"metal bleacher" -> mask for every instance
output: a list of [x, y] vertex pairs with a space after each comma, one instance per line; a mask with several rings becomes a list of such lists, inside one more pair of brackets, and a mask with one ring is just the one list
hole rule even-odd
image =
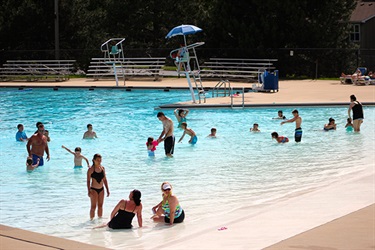
[[7, 60], [6, 62], [0, 70], [0, 79], [3, 81], [12, 81], [16, 80], [33, 81], [38, 81], [42, 80], [47, 81], [64, 81], [69, 80], [70, 76], [72, 73], [75, 60]]
[[275, 59], [251, 59], [229, 58], [210, 58], [209, 61], [204, 62], [201, 68], [201, 74], [202, 78], [207, 79], [228, 79], [233, 80], [237, 79], [246, 80], [250, 81], [258, 78], [258, 74], [266, 70], [270, 70], [275, 69], [273, 63], [279, 60]]

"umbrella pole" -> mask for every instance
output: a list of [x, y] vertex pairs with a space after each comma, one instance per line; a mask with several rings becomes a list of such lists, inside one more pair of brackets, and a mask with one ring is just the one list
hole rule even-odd
[[183, 35], [184, 39], [185, 48], [187, 46], [186, 37], [187, 36]]

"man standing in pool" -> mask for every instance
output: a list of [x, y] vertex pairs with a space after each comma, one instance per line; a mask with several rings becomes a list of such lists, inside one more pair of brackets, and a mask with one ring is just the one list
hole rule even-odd
[[302, 129], [301, 127], [302, 119], [299, 115], [298, 110], [293, 110], [292, 113], [294, 117], [291, 119], [281, 122], [281, 126], [282, 125], [285, 123], [289, 123], [296, 122], [295, 137], [295, 141], [297, 142], [301, 142], [302, 136]]
[[158, 112], [157, 117], [162, 123], [163, 125], [163, 130], [158, 139], [159, 143], [163, 141], [164, 141], [164, 145], [165, 153], [167, 157], [173, 157], [174, 150], [175, 138], [173, 134], [173, 126], [174, 128], [173, 122], [170, 118], [166, 117], [163, 112]]
[[48, 147], [47, 138], [44, 134], [44, 125], [39, 123], [38, 128], [38, 132], [32, 135], [29, 140], [26, 146], [29, 157], [33, 159], [33, 165], [35, 165], [38, 161], [39, 158], [39, 166], [43, 166], [44, 164], [43, 158], [44, 152], [45, 151], [47, 155], [47, 161], [51, 160], [50, 159], [49, 149]]

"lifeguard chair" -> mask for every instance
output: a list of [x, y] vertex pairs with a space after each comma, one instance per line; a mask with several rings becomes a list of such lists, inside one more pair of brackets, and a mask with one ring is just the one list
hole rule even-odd
[[125, 40], [125, 38], [111, 38], [101, 45], [101, 50], [104, 54], [105, 62], [103, 63], [107, 64], [112, 65], [113, 71], [115, 78], [116, 82], [116, 86], [118, 86], [118, 71], [122, 72], [123, 81], [125, 86], [125, 70], [124, 65], [123, 63], [125, 59], [124, 56], [124, 52], [123, 43]]
[[175, 66], [176, 64], [178, 74], [185, 74], [189, 87], [192, 97], [193, 102], [196, 103], [195, 93], [191, 82], [191, 78], [193, 78], [195, 85], [195, 87], [198, 93], [199, 103], [201, 103], [202, 98], [205, 103], [206, 101], [206, 97], [202, 82], [200, 75], [200, 68], [198, 59], [195, 48], [201, 46], [205, 44], [204, 42], [198, 42], [190, 45], [181, 46], [181, 47], [170, 52], [170, 57], [174, 60]]

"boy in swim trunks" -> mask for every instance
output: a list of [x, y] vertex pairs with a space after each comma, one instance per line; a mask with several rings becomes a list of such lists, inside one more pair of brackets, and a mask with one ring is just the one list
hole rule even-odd
[[74, 152], [67, 148], [63, 145], [62, 144], [62, 148], [66, 149], [68, 152], [74, 155], [74, 168], [83, 168], [82, 163], [83, 158], [86, 161], [88, 169], [90, 166], [89, 162], [87, 158], [81, 154], [81, 149], [80, 147], [76, 147]]
[[271, 134], [272, 138], [273, 139], [277, 139], [275, 140], [279, 143], [284, 143], [289, 142], [289, 139], [288, 138], [283, 136], [279, 136], [277, 132], [274, 132]]
[[92, 130], [94, 129], [93, 128], [92, 124], [87, 124], [87, 131], [84, 133], [83, 138], [84, 139], [92, 139], [97, 138], [96, 132]]
[[210, 134], [206, 137], [216, 138], [216, 134], [217, 130], [216, 128], [211, 128], [211, 134]]
[[302, 119], [299, 115], [298, 110], [293, 110], [292, 113], [294, 117], [291, 119], [281, 122], [281, 126], [282, 125], [285, 123], [289, 123], [296, 122], [295, 136], [295, 140], [296, 142], [300, 142], [302, 138], [302, 129], [301, 127]]
[[186, 134], [187, 134], [191, 137], [189, 141], [187, 142], [193, 145], [196, 144], [198, 139], [194, 131], [191, 129], [187, 127], [187, 123], [185, 122], [184, 121], [181, 125], [181, 127], [184, 131], [183, 135], [182, 136], [178, 142], [181, 142], [185, 135]]

